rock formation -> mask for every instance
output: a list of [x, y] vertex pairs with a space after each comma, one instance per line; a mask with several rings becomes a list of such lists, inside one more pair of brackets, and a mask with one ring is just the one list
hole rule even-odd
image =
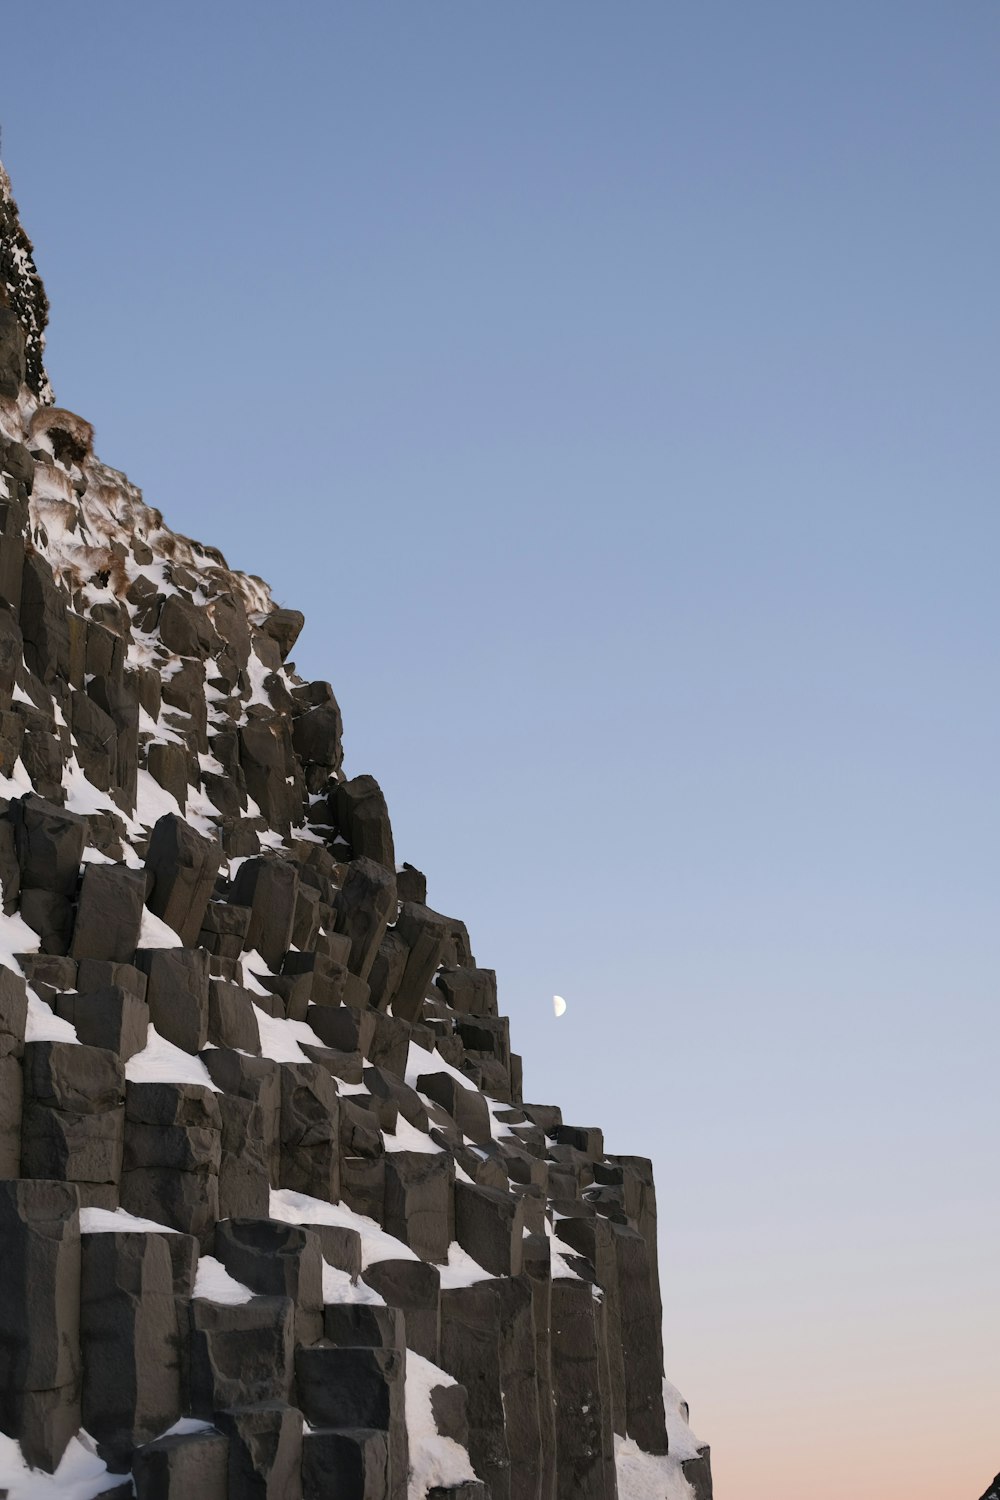
[[0, 1266], [0, 1490], [17, 1497], [35, 1470], [76, 1475], [74, 1495], [106, 1493], [150, 1500], [446, 1500], [600, 1500], [711, 1495], [708, 1464], [662, 1371], [655, 1195], [649, 1160], [606, 1153], [600, 1129], [565, 1123], [557, 1106], [527, 1103], [493, 971], [478, 964], [464, 922], [430, 907], [423, 875], [397, 859], [386, 802], [374, 777], [344, 773], [341, 715], [330, 684], [302, 680], [289, 659], [303, 616], [275, 604], [261, 579], [231, 571], [220, 552], [172, 532], [126, 477], [95, 458], [90, 424], [54, 405], [43, 362], [47, 299], [0, 168]]

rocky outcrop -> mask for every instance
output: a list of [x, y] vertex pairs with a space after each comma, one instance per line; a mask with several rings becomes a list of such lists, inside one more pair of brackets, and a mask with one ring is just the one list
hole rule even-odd
[[671, 1450], [664, 1402], [654, 1180], [648, 1160], [608, 1154], [600, 1129], [564, 1122], [558, 1106], [527, 1103], [493, 971], [477, 965], [463, 921], [435, 910], [419, 868], [397, 864], [388, 807], [373, 775], [345, 775], [341, 716], [330, 684], [303, 681], [289, 659], [303, 617], [275, 605], [263, 581], [231, 570], [220, 552], [173, 533], [127, 479], [95, 458], [90, 425], [53, 404], [41, 360], [47, 304], [3, 174], [0, 178], [0, 1264], [0, 1425], [28, 1465], [54, 1473], [71, 1443], [89, 1444], [139, 1500], [238, 1500], [255, 1496], [389, 1500], [627, 1500], [615, 1455], [651, 1465], [676, 1494], [711, 1495], [707, 1450]]

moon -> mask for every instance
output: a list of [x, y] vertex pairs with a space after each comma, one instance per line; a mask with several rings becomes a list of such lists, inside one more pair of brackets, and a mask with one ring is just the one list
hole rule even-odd
[[554, 995], [552, 1000], [554, 1013], [557, 1018], [563, 1016], [567, 1009], [567, 1003], [565, 999], [558, 995]]

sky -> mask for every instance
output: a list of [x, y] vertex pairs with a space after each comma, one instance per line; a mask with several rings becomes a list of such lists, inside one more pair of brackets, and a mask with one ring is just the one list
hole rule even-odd
[[495, 968], [532, 1100], [561, 1103], [567, 1122], [603, 1125], [609, 1149], [653, 1158], [659, 1194], [667, 1373], [688, 1399], [725, 1500], [976, 1500], [1000, 1465], [1000, 1210], [996, 1119], [999, 692], [997, 678], [1000, 8], [996, 0], [762, 0], [488, 3], [412, 0], [71, 6], [39, 0], [3, 15], [2, 150], [52, 303], [48, 367], [60, 402], [94, 421], [101, 457], [128, 472], [174, 528], [214, 544], [307, 616], [297, 668], [333, 684], [344, 712], [347, 772], [377, 775], [392, 811], [398, 854], [427, 872], [430, 904], [468, 921], [478, 962]]

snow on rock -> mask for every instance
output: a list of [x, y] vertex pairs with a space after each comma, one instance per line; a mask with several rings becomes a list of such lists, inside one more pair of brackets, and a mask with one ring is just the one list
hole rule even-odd
[[40, 945], [38, 935], [29, 927], [18, 911], [9, 915], [0, 913], [0, 963], [20, 974], [21, 970], [15, 955], [21, 953], [33, 953], [38, 951]]
[[249, 1302], [254, 1294], [251, 1289], [233, 1278], [219, 1260], [210, 1255], [201, 1255], [198, 1260], [193, 1296], [197, 1299], [208, 1300], [216, 1303], [234, 1305]]
[[443, 1148], [432, 1140], [428, 1134], [413, 1125], [399, 1114], [395, 1132], [384, 1132], [383, 1137], [386, 1151], [414, 1151], [432, 1154], [439, 1154]]
[[39, 999], [29, 986], [27, 994], [28, 1010], [25, 1034], [25, 1041], [56, 1041], [76, 1043], [78, 1039], [73, 1025], [64, 1019], [56, 1016], [49, 1006]]
[[[308, 1062], [309, 1058], [299, 1044], [303, 1042], [319, 1047], [323, 1046], [322, 1041], [306, 1023], [273, 1016], [254, 1004], [254, 1010], [258, 1024], [262, 1056], [278, 1062]], [[257, 985], [256, 990], [263, 994], [269, 993], [261, 986]], [[246, 987], [253, 990], [255, 986], [247, 982]]]
[[441, 1289], [451, 1289], [463, 1286], [468, 1286], [480, 1281], [492, 1279], [491, 1274], [487, 1271], [454, 1240], [449, 1247], [448, 1264], [439, 1268]]
[[669, 1381], [663, 1380], [663, 1393], [668, 1435], [669, 1450], [667, 1455], [660, 1456], [644, 1453], [633, 1440], [615, 1436], [615, 1452], [619, 1500], [695, 1500], [695, 1491], [684, 1475], [682, 1464], [699, 1457], [704, 1447], [693, 1433], [688, 1423], [687, 1406], [677, 1389]]
[[475, 1086], [473, 1082], [436, 1052], [430, 1052], [412, 1040], [409, 1045], [408, 1058], [405, 1073], [405, 1081], [409, 1087], [416, 1089], [418, 1077], [422, 1074], [431, 1072], [446, 1073], [454, 1078], [463, 1088], [475, 1091]]
[[434, 1420], [430, 1393], [435, 1386], [452, 1386], [457, 1383], [434, 1363], [412, 1351], [408, 1351], [405, 1387], [405, 1409], [410, 1465], [408, 1500], [423, 1500], [430, 1488], [458, 1485], [476, 1478], [468, 1452], [455, 1441], [438, 1433]]
[[179, 935], [161, 918], [147, 908], [143, 907], [138, 947], [153, 949], [183, 946]]
[[164, 1082], [197, 1084], [217, 1093], [222, 1092], [212, 1080], [203, 1062], [162, 1037], [150, 1022], [146, 1047], [131, 1057], [125, 1065], [126, 1080], [137, 1083]]
[[176, 1230], [157, 1222], [130, 1214], [123, 1209], [110, 1210], [85, 1206], [80, 1209], [80, 1233], [120, 1233], [124, 1232], [143, 1233], [150, 1232], [175, 1234]]
[[272, 1189], [270, 1195], [270, 1216], [288, 1223], [304, 1225], [327, 1223], [354, 1229], [361, 1235], [363, 1269], [371, 1264], [388, 1259], [420, 1259], [409, 1246], [386, 1232], [377, 1222], [350, 1209], [343, 1202], [334, 1204], [286, 1189]]
[[0, 1432], [0, 1491], [9, 1496], [9, 1500], [90, 1500], [122, 1484], [122, 1475], [109, 1473], [106, 1464], [97, 1456], [96, 1445], [82, 1428], [77, 1436], [71, 1439], [55, 1473], [50, 1475], [39, 1469], [32, 1469], [23, 1458], [19, 1444], [15, 1440]]
[[384, 1305], [384, 1300], [380, 1294], [370, 1287], [360, 1278], [355, 1283], [348, 1273], [332, 1266], [324, 1260], [322, 1271], [323, 1303], [361, 1303], [371, 1305]]

